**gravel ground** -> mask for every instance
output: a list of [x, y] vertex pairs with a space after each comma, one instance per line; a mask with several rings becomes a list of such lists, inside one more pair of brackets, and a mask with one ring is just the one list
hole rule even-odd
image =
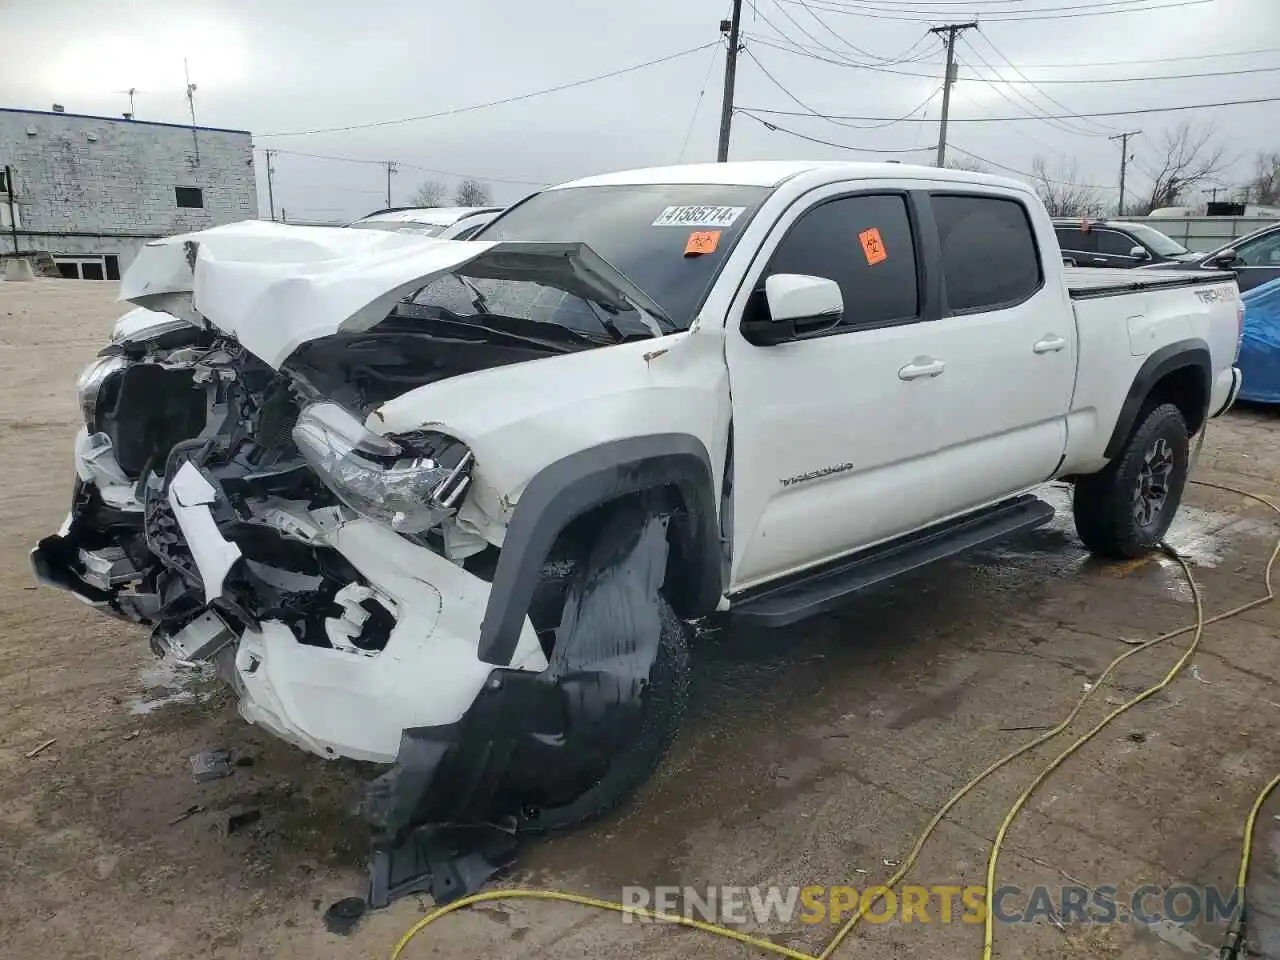
[[[141, 631], [101, 618], [61, 592], [33, 588], [26, 554], [65, 514], [71, 479], [70, 441], [78, 418], [71, 385], [120, 312], [113, 284], [48, 280], [0, 285], [0, 821], [0, 957], [380, 958], [429, 905], [411, 897], [367, 918], [350, 938], [327, 934], [319, 916], [331, 900], [362, 891], [364, 834], [346, 810], [369, 771], [307, 756], [240, 722], [228, 695], [211, 682], [184, 683], [157, 670]], [[901, 586], [794, 629], [766, 635], [725, 628], [698, 645], [691, 710], [670, 760], [632, 805], [608, 821], [525, 849], [508, 883], [617, 897], [623, 885], [869, 884], [888, 876], [938, 806], [977, 771], [1061, 717], [1130, 638], [1148, 637], [1190, 621], [1193, 607], [1176, 563], [1164, 558], [1108, 566], [1089, 559], [1074, 539], [1062, 489], [1044, 491], [1063, 507], [1056, 523], [992, 550], [932, 569]], [[999, 883], [1134, 887], [1144, 883], [1232, 886], [1243, 818], [1258, 787], [1280, 769], [1272, 725], [1280, 715], [1280, 651], [1274, 643], [1280, 608], [1268, 606], [1208, 629], [1192, 666], [1168, 690], [1114, 722], [1038, 791], [1008, 836]], [[677, 928], [625, 925], [615, 916], [554, 904], [512, 903], [452, 916], [413, 941], [405, 957], [745, 957], [748, 949]], [[1262, 568], [1278, 533], [1273, 514], [1233, 495], [1194, 487], [1170, 540], [1190, 556], [1210, 614], [1263, 594]], [[997, 928], [997, 957], [1175, 958], [1211, 955], [1221, 927], [1039, 923]], [[982, 883], [989, 844], [1008, 806], [1059, 746], [1055, 743], [1013, 763], [976, 790], [938, 830], [910, 877], [922, 885]], [[1252, 409], [1231, 414], [1211, 429], [1197, 476], [1280, 496], [1274, 416]], [[980, 927], [936, 921], [867, 925], [841, 949], [841, 958], [980, 957]], [[1163, 676], [1188, 640], [1184, 637], [1131, 659], [1083, 712], [1072, 731], [1083, 732], [1120, 701]], [[185, 758], [207, 748], [226, 748], [250, 762], [225, 780], [195, 784]], [[792, 921], [761, 931], [796, 949], [817, 950], [831, 929]], [[259, 821], [228, 835], [228, 817], [252, 808]], [[25, 754], [51, 738], [55, 743], [30, 760]]]

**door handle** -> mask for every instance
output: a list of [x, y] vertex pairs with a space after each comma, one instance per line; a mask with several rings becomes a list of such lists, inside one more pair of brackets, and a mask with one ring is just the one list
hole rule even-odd
[[1041, 354], [1060, 351], [1067, 346], [1067, 340], [1062, 337], [1054, 335], [1048, 335], [1035, 343], [1032, 350], [1037, 354]]
[[923, 378], [934, 378], [942, 374], [945, 369], [945, 362], [928, 357], [915, 357], [911, 363], [901, 368], [898, 372], [899, 379], [907, 381]]

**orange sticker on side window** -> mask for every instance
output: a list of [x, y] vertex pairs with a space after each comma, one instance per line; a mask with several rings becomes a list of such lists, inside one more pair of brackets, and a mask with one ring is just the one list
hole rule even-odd
[[873, 266], [887, 259], [887, 254], [878, 228], [874, 227], [859, 233], [859, 238], [867, 263]]
[[690, 234], [687, 240], [684, 255], [690, 256], [714, 253], [717, 248], [721, 232], [717, 231], [697, 231]]

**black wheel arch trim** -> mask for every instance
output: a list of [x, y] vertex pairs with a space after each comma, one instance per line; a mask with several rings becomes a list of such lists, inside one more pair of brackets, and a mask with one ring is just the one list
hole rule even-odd
[[1104, 452], [1107, 459], [1112, 460], [1119, 456], [1137, 425], [1136, 420], [1156, 383], [1168, 374], [1178, 369], [1194, 368], [1202, 375], [1204, 391], [1204, 408], [1201, 412], [1201, 421], [1207, 418], [1212, 389], [1212, 363], [1208, 345], [1202, 340], [1194, 338], [1175, 342], [1160, 348], [1148, 356], [1135, 376], [1123, 403], [1115, 426]]
[[664, 593], [675, 611], [687, 620], [714, 611], [722, 594], [719, 533], [713, 469], [707, 449], [699, 439], [689, 434], [664, 433], [610, 441], [575, 453], [547, 465], [532, 478], [520, 496], [505, 535], [480, 630], [478, 659], [500, 667], [511, 663], [542, 566], [558, 535], [575, 519], [593, 509], [630, 494], [667, 487], [678, 489], [686, 512], [684, 521], [670, 526], [673, 551], [687, 574], [667, 584]]

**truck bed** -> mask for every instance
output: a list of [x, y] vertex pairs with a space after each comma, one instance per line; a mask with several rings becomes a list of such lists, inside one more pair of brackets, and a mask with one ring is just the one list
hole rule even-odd
[[1149, 269], [1118, 269], [1078, 267], [1066, 266], [1064, 272], [1067, 289], [1072, 299], [1082, 299], [1115, 296], [1137, 291], [1188, 286], [1196, 286], [1233, 280], [1235, 276], [1229, 272], [1213, 271], [1180, 271]]

